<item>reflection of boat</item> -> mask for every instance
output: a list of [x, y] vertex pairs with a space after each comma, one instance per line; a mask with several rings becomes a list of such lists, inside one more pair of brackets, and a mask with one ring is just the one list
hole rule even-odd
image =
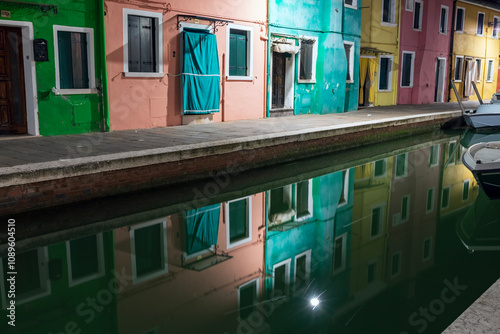
[[480, 129], [494, 127], [500, 127], [500, 93], [498, 94], [494, 94], [491, 100], [491, 103], [482, 104], [475, 110], [464, 113], [464, 118], [468, 126], [475, 129]]
[[500, 201], [496, 200], [490, 200], [480, 191], [476, 201], [466, 212], [462, 220], [457, 223], [456, 227], [456, 231], [459, 237], [466, 248], [471, 251], [490, 250], [500, 250]]
[[478, 143], [485, 142], [500, 141], [500, 131], [496, 130], [488, 130], [476, 131], [470, 128], [463, 136], [460, 140], [460, 143], [463, 147], [468, 148], [473, 145]]
[[485, 193], [491, 198], [500, 198], [500, 141], [493, 141], [495, 142], [480, 143], [473, 145], [466, 151], [462, 157], [462, 160], [465, 166], [471, 171]]

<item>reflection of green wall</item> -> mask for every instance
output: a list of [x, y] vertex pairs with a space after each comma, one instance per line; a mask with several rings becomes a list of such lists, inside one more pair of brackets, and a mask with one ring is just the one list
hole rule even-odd
[[[55, 333], [66, 332], [65, 326], [78, 326], [72, 331], [77, 332], [76, 328], [81, 329], [81, 333], [117, 333], [116, 308], [116, 293], [110, 290], [108, 284], [114, 277], [111, 272], [114, 268], [113, 232], [103, 232], [104, 276], [70, 287], [69, 285], [66, 246], [65, 242], [48, 246], [49, 261], [61, 259], [61, 268], [62, 278], [50, 282], [51, 291], [50, 295], [36, 299], [16, 307], [16, 327], [7, 326], [6, 321], [2, 321], [0, 325], [0, 333], [13, 334]], [[90, 312], [92, 308], [86, 305], [88, 298], [96, 298], [101, 290], [111, 291], [113, 298], [111, 302], [103, 307], [101, 311], [94, 311], [95, 318], [90, 322]], [[5, 309], [0, 314], [3, 319], [7, 319]], [[74, 321], [75, 325], [67, 324]], [[103, 305], [96, 301], [98, 306]]]
[[[98, 88], [102, 77], [100, 53], [102, 53], [99, 41], [100, 29], [97, 25], [98, 19], [97, 2], [89, 0], [74, 1], [58, 0], [49, 3], [58, 6], [56, 15], [51, 10], [43, 13], [38, 6], [32, 8], [4, 3], [2, 9], [12, 12], [10, 20], [33, 22], [34, 39], [42, 38], [48, 41], [48, 62], [36, 62], [36, 79], [38, 102], [39, 127], [41, 135], [52, 135], [82, 133], [101, 130], [102, 124], [102, 118], [103, 108], [101, 99], [97, 94], [67, 95], [63, 97], [54, 95], [51, 90], [55, 85], [54, 40], [53, 33], [53, 25], [58, 25], [78, 27], [88, 27], [94, 29], [94, 53], [96, 84]], [[32, 3], [46, 4], [46, 1], [33, 0]]]

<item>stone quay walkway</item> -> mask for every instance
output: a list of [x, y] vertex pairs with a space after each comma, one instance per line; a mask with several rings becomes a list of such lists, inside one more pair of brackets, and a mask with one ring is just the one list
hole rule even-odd
[[[223, 170], [231, 164], [246, 168], [253, 168], [290, 161], [302, 157], [313, 156], [388, 139], [384, 134], [399, 132], [400, 136], [409, 135], [415, 129], [430, 129], [462, 114], [458, 103], [437, 103], [428, 105], [403, 105], [369, 108], [340, 114], [320, 115], [307, 115], [159, 128], [57, 136], [10, 136], [0, 137], [0, 215], [85, 200], [180, 182], [209, 177], [210, 173]], [[465, 102], [467, 109], [477, 108], [478, 102]]]

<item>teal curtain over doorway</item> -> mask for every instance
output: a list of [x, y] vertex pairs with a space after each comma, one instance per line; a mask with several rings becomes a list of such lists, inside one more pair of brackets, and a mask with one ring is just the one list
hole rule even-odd
[[187, 211], [184, 214], [186, 220], [187, 242], [186, 252], [189, 255], [209, 248], [213, 245], [217, 244], [220, 213], [220, 204], [216, 204], [205, 207]]

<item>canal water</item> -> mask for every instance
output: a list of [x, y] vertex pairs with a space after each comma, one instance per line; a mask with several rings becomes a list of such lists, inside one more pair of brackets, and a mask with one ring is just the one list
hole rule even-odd
[[244, 172], [235, 164], [206, 181], [133, 194], [7, 217], [16, 221], [15, 327], [9, 325], [9, 295], [6, 234], [1, 235], [1, 333], [49, 334], [100, 333], [152, 334], [173, 333], [440, 333], [500, 277], [500, 202], [488, 199], [461, 160], [462, 153], [476, 138], [470, 134], [433, 132], [428, 134], [268, 168]]

